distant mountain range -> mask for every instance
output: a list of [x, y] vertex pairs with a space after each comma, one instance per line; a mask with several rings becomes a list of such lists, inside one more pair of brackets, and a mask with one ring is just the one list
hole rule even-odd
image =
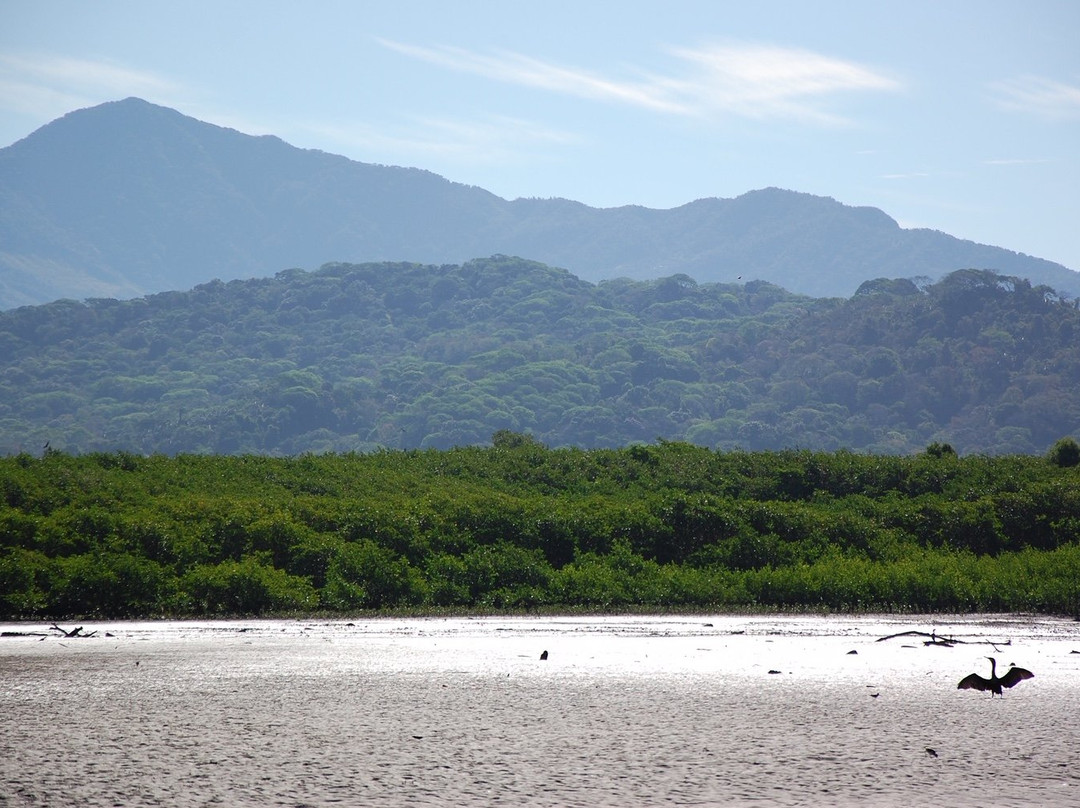
[[441, 264], [498, 254], [522, 256], [566, 269], [588, 282], [618, 277], [650, 279], [685, 273], [701, 283], [761, 279], [802, 295], [847, 297], [867, 279], [925, 276], [935, 280], [956, 269], [978, 268], [1024, 278], [1072, 296], [1080, 296], [1080, 273], [1049, 261], [923, 229], [905, 230], [879, 209], [846, 206], [832, 199], [771, 188], [728, 199], [701, 199], [667, 211], [630, 206], [602, 210], [564, 199], [503, 199], [480, 188], [457, 184], [424, 170], [365, 164], [322, 152], [298, 149], [272, 136], [254, 137], [193, 119], [173, 110], [131, 98], [69, 113], [0, 152], [0, 310], [64, 298], [111, 297], [128, 298], [159, 291], [182, 290], [210, 280], [269, 276], [289, 267], [314, 268], [326, 262], [407, 261]]

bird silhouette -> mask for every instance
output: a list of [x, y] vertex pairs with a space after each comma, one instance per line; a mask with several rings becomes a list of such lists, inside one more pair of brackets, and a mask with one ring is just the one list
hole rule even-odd
[[547, 660], [548, 658], [548, 651], [544, 650], [540, 656], [541, 661], [542, 660]]
[[1010, 688], [1024, 680], [1033, 678], [1034, 674], [1027, 670], [1019, 667], [1011, 666], [1004, 676], [1000, 677], [996, 676], [996, 660], [992, 657], [986, 657], [992, 664], [991, 677], [987, 679], [975, 673], [971, 673], [959, 682], [958, 689], [972, 689], [982, 691], [990, 691], [992, 699], [994, 694], [1003, 697], [1002, 688]]

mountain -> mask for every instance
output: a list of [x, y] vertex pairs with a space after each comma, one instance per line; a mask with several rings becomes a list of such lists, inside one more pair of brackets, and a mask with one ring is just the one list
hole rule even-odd
[[264, 277], [289, 267], [313, 268], [332, 261], [402, 261], [456, 263], [491, 254], [520, 255], [567, 269], [588, 282], [617, 277], [648, 279], [683, 273], [703, 282], [762, 279], [807, 296], [849, 296], [868, 278], [925, 276], [934, 279], [959, 268], [987, 268], [1080, 296], [1080, 274], [1058, 264], [928, 230], [907, 230], [878, 209], [849, 207], [834, 200], [770, 187], [732, 199], [703, 199], [666, 211], [630, 206], [601, 210], [563, 199], [504, 200], [480, 188], [453, 183], [427, 171], [362, 163], [322, 152], [297, 149], [272, 136], [254, 137], [196, 120], [166, 108], [131, 98], [69, 113], [0, 152], [0, 309], [64, 298], [122, 297], [187, 288], [210, 280]]
[[460, 265], [330, 264], [316, 272], [289, 269], [269, 278], [203, 284], [187, 292], [168, 292], [131, 300], [59, 301], [0, 312], [0, 455], [51, 448], [73, 452], [276, 454], [450, 447], [486, 443], [501, 429], [530, 435], [548, 446], [611, 447], [666, 438], [722, 449], [840, 449], [906, 455], [943, 442], [964, 454], [1043, 454], [1062, 436], [1080, 436], [1079, 308], [1043, 287], [986, 271], [962, 270], [922, 288], [907, 280], [869, 280], [849, 300], [798, 296], [770, 283], [698, 284], [684, 274], [652, 281], [614, 280], [592, 285], [561, 269], [498, 255]]

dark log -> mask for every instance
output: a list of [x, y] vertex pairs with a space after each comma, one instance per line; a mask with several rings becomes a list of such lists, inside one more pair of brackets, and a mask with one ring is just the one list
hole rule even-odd
[[87, 638], [92, 637], [98, 632], [94, 631], [83, 634], [83, 627], [78, 627], [69, 631], [65, 630], [54, 623], [51, 627], [52, 629], [61, 633], [66, 638]]
[[1000, 642], [989, 640], [964, 640], [949, 636], [937, 636], [936, 631], [928, 632], [911, 630], [878, 638], [876, 642], [888, 640], [900, 637], [913, 636], [920, 636], [930, 638], [924, 641], [924, 645], [929, 646], [951, 647], [957, 644], [987, 644], [994, 647], [1011, 645], [1011, 640]]
[[955, 644], [966, 644], [967, 641], [962, 640], [951, 637], [938, 637], [934, 631], [929, 633], [922, 631], [911, 630], [878, 638], [877, 642], [893, 639], [898, 637], [913, 636], [919, 636], [931, 638], [923, 643], [926, 645], [936, 645], [946, 647], [951, 647]]

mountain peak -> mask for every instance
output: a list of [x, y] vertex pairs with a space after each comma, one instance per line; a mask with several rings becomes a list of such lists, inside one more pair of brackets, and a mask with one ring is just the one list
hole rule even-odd
[[171, 108], [156, 105], [134, 96], [120, 100], [105, 102], [100, 104], [71, 111], [39, 128], [18, 143], [24, 143], [28, 141], [40, 140], [56, 133], [76, 132], [84, 135], [88, 129], [105, 127], [112, 131], [124, 125], [146, 118], [151, 114], [175, 120], [185, 119], [183, 114]]

